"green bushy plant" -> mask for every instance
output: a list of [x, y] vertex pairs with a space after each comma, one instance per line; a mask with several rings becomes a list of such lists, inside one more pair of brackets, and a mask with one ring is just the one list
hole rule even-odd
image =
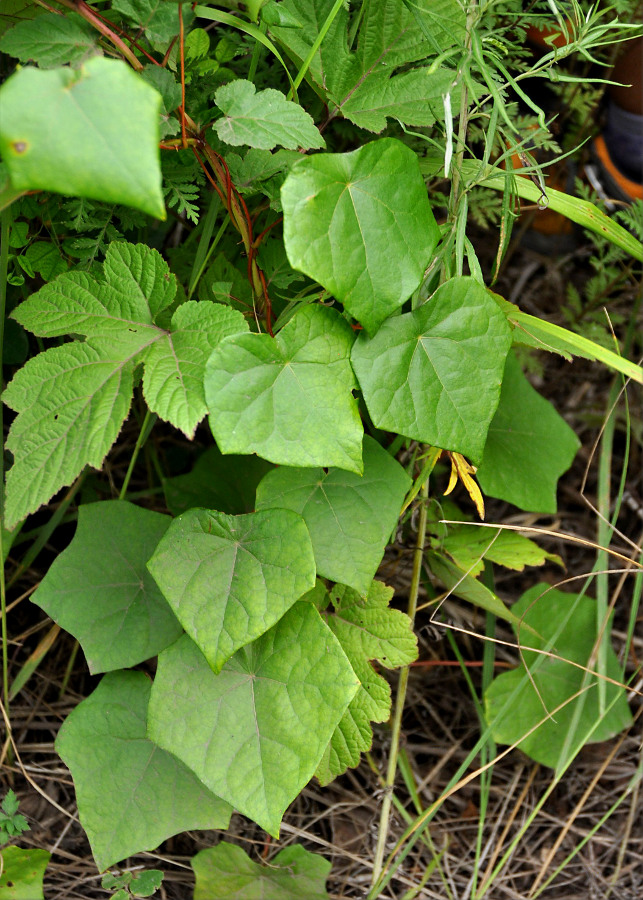
[[[442, 455], [483, 513], [482, 491], [531, 512], [556, 512], [556, 483], [576, 455], [578, 439], [552, 406], [531, 387], [512, 352], [516, 344], [591, 358], [641, 382], [642, 369], [590, 339], [529, 316], [491, 291], [468, 232], [469, 218], [499, 223], [499, 260], [510, 236], [517, 196], [548, 205], [641, 260], [637, 239], [590, 203], [547, 189], [534, 166], [528, 179], [503, 166], [530, 141], [553, 147], [543, 111], [529, 96], [529, 79], [576, 78], [560, 65], [574, 53], [588, 56], [632, 34], [610, 11], [568, 6], [568, 44], [533, 61], [522, 48], [525, 24], [552, 20], [551, 8], [438, 0], [280, 0], [214, 7], [148, 0], [115, 0], [99, 7], [61, 0], [53, 13], [35, 7], [16, 22], [4, 20], [0, 49], [21, 64], [0, 89], [3, 218], [0, 281], [6, 310], [5, 363], [13, 368], [2, 396], [10, 417], [2, 538], [5, 556], [26, 520], [68, 488], [61, 516], [85, 479], [122, 445], [124, 424], [136, 418], [138, 437], [114, 497], [79, 504], [76, 534], [30, 599], [79, 641], [99, 686], [66, 718], [55, 745], [74, 778], [79, 814], [101, 871], [183, 829], [226, 828], [235, 809], [277, 837], [284, 812], [314, 775], [325, 785], [357, 763], [372, 741], [372, 724], [390, 719], [392, 691], [379, 669], [407, 669], [417, 654], [413, 625], [423, 562], [444, 587], [520, 629], [520, 619], [478, 576], [466, 547], [479, 539], [465, 520], [448, 528], [429, 515], [429, 478]], [[416, 508], [421, 516], [407, 613], [391, 606], [393, 590], [375, 578], [387, 544]], [[525, 537], [506, 532], [495, 542], [479, 542], [475, 555], [515, 569], [548, 557]], [[180, 475], [169, 461], [172, 430], [211, 445]], [[616, 692], [601, 739], [630, 720], [623, 694]], [[576, 749], [594, 734], [586, 719], [572, 717], [569, 738]], [[144, 454], [149, 490], [132, 495], [129, 482]], [[297, 856], [306, 890], [328, 872]], [[5, 595], [3, 581], [4, 697], [9, 697]], [[386, 827], [370, 896], [377, 896]], [[109, 876], [124, 895], [135, 883]], [[158, 657], [153, 683], [144, 664]]]

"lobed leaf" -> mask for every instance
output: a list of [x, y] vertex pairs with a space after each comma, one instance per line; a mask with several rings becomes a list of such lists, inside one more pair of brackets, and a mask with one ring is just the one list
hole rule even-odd
[[56, 739], [56, 750], [70, 769], [75, 785], [79, 816], [90, 843], [97, 866], [102, 870], [141, 850], [153, 850], [166, 838], [182, 831], [198, 828], [227, 828], [232, 810], [229, 805], [210, 792], [179, 759], [152, 743], [146, 736], [147, 709], [152, 685], [144, 672], [119, 671], [107, 674], [93, 693], [79, 704], [66, 719]]
[[248, 80], [238, 79], [220, 87], [215, 94], [215, 103], [224, 115], [213, 125], [219, 139], [233, 146], [247, 145], [262, 150], [272, 150], [276, 145], [292, 150], [325, 147], [325, 142], [309, 114], [298, 104], [287, 100], [281, 92], [270, 88], [257, 92], [254, 84]]
[[186, 631], [201, 650], [214, 672], [219, 672], [226, 661], [239, 649], [262, 635], [315, 583], [315, 564], [309, 535], [303, 520], [290, 510], [274, 510], [233, 517], [216, 511], [193, 509], [175, 520], [148, 563], [148, 568]]
[[489, 427], [499, 401], [505, 359], [511, 345], [511, 332], [504, 316], [482, 285], [470, 277], [456, 277], [443, 284], [427, 302], [413, 312], [392, 318], [370, 339], [365, 333], [359, 336], [353, 349], [352, 362], [371, 417], [378, 428], [393, 431], [429, 444], [460, 453], [477, 462], [482, 456]]
[[365, 436], [363, 443], [363, 476], [337, 469], [302, 469], [279, 467], [266, 474], [257, 489], [256, 509], [283, 508], [290, 509], [302, 516], [310, 534], [318, 574], [350, 586], [362, 593], [366, 593], [381, 561], [388, 539], [396, 525], [403, 501], [411, 482], [401, 466], [372, 438]]
[[317, 155], [303, 159], [294, 166], [282, 186], [281, 197], [284, 214], [284, 241], [290, 265], [322, 283], [369, 332], [373, 332], [406, 301], [419, 285], [438, 240], [439, 231], [431, 210], [416, 154], [398, 140], [382, 138], [349, 153]]
[[108, 247], [101, 281], [83, 272], [65, 273], [23, 302], [12, 314], [20, 324], [44, 338], [71, 334], [87, 336], [86, 342], [74, 341], [42, 352], [20, 369], [3, 394], [4, 401], [17, 412], [6, 445], [14, 453], [14, 463], [7, 477], [7, 522], [14, 524], [49, 500], [56, 491], [73, 481], [85, 465], [100, 466], [118, 434], [131, 404], [134, 368], [144, 362], [143, 389], [149, 408], [191, 437], [206, 411], [202, 379], [208, 355], [224, 336], [248, 330], [242, 314], [216, 303], [188, 301], [176, 311], [168, 328], [162, 327], [174, 302], [177, 282], [158, 252], [144, 245], [113, 243]]
[[223, 453], [257, 454], [275, 463], [296, 466], [334, 466], [362, 473], [361, 449], [363, 430], [356, 402], [352, 394], [355, 382], [349, 359], [354, 337], [349, 325], [334, 310], [316, 305], [303, 307], [274, 338], [264, 334], [245, 334], [225, 339], [208, 359], [205, 375], [205, 396], [210, 415], [210, 424], [217, 443]]
[[441, 547], [454, 561], [458, 567], [475, 577], [483, 570], [485, 558], [512, 570], [523, 572], [525, 565], [536, 566], [543, 565], [547, 560], [563, 567], [563, 560], [556, 554], [550, 553], [541, 548], [533, 541], [518, 532], [511, 530], [482, 528], [475, 525], [462, 524], [450, 527], [445, 537], [440, 543]]
[[155, 655], [178, 638], [182, 632], [181, 626], [146, 568], [146, 564], [171, 522], [171, 518], [121, 501], [115, 500], [80, 505], [77, 530], [71, 543], [54, 561], [32, 597], [32, 601], [80, 642], [91, 673], [96, 673], [134, 666]]
[[411, 619], [402, 612], [388, 608], [393, 595], [393, 589], [377, 581], [373, 581], [366, 597], [343, 585], [335, 585], [331, 591], [332, 607], [323, 614], [323, 618], [337, 638], [360, 682], [360, 686], [337, 726], [315, 773], [323, 786], [348, 769], [359, 765], [361, 753], [370, 750], [373, 736], [371, 723], [388, 721], [391, 704], [391, 690], [387, 681], [375, 671], [370, 661], [376, 660], [387, 669], [408, 665], [417, 658], [417, 643]]
[[168, 749], [193, 770], [206, 786], [277, 838], [284, 811], [314, 774], [328, 741], [359, 685], [343, 650], [312, 604], [302, 601], [291, 608], [269, 632], [238, 652], [216, 676], [194, 642], [186, 635], [161, 653], [149, 708], [148, 731], [150, 738]]

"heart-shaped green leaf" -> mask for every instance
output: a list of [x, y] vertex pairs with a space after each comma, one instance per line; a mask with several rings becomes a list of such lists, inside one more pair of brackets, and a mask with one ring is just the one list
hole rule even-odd
[[168, 837], [185, 830], [200, 828], [227, 828], [232, 809], [211, 792], [176, 757], [154, 745], [146, 736], [147, 709], [152, 685], [148, 677], [142, 672], [118, 671], [105, 676], [96, 690], [76, 707], [64, 722], [56, 740], [56, 750], [71, 771], [75, 786], [80, 820], [87, 834], [97, 866], [102, 870], [141, 850], [153, 850]]
[[317, 854], [311, 853], [298, 844], [286, 847], [270, 860], [268, 865], [253, 862], [241, 847], [221, 841], [217, 846], [203, 849], [190, 861], [196, 877], [194, 900], [211, 900], [215, 897], [219, 900], [329, 900], [325, 884], [332, 863]]
[[291, 509], [302, 516], [310, 532], [318, 574], [334, 581], [349, 585], [361, 593], [367, 592], [381, 560], [389, 537], [395, 527], [410, 480], [400, 465], [372, 438], [365, 435], [363, 445], [364, 472], [362, 476], [339, 469], [298, 469], [286, 467], [276, 468], [265, 476], [257, 489], [257, 509], [276, 507]]
[[21, 191], [39, 189], [130, 206], [164, 220], [158, 140], [161, 96], [124, 62], [96, 56], [77, 70], [65, 67], [46, 71], [27, 67], [12, 75], [0, 89], [0, 100], [3, 110], [0, 120], [0, 152], [7, 167], [12, 186]]
[[445, 449], [461, 453], [476, 463], [481, 458], [489, 426], [498, 404], [505, 360], [511, 344], [511, 332], [504, 315], [485, 288], [471, 277], [456, 277], [443, 284], [428, 301], [415, 311], [388, 320], [373, 338], [361, 333], [353, 348], [352, 362], [370, 414], [376, 426]]
[[350, 362], [350, 353], [354, 338], [351, 328], [336, 311], [317, 305], [302, 308], [274, 338], [264, 334], [238, 335], [224, 340], [207, 361], [205, 379], [205, 395], [210, 414], [210, 425], [222, 453], [257, 454], [275, 463], [294, 466], [336, 466], [361, 473], [363, 429], [352, 390], [356, 385]]
[[194, 508], [174, 521], [148, 564], [149, 569], [186, 631], [198, 645], [215, 672], [238, 650], [268, 630], [315, 582], [315, 566], [311, 541], [303, 519], [290, 510], [282, 509], [236, 516]]
[[[605, 675], [613, 681], [604, 682], [605, 713], [601, 712], [597, 678], [584, 672], [583, 665], [595, 669], [594, 647], [598, 637], [596, 603], [592, 598], [561, 592], [541, 583], [529, 589], [512, 608], [519, 621], [513, 626], [519, 639], [525, 639], [525, 625], [534, 629], [527, 642], [532, 649], [522, 648], [523, 663], [517, 668], [496, 677], [485, 693], [486, 716], [491, 726], [494, 739], [500, 743], [512, 744], [519, 741], [520, 749], [540, 763], [555, 768], [562, 766], [586, 743], [607, 740], [632, 723], [625, 688], [619, 686], [621, 671], [617, 658], [609, 642], [609, 627], [602, 639], [607, 642]], [[541, 655], [538, 650], [552, 651], [557, 658]], [[585, 684], [587, 689], [575, 697]], [[546, 719], [547, 711], [555, 715]]]
[[284, 238], [287, 254], [293, 268], [304, 272], [327, 288], [369, 332], [374, 332], [382, 322], [406, 301], [418, 286], [439, 238], [439, 231], [431, 210], [416, 154], [398, 140], [382, 138], [346, 154], [319, 154], [304, 159], [295, 165], [283, 185], [281, 195], [284, 214]]
[[119, 500], [80, 505], [77, 531], [69, 547], [56, 558], [31, 599], [56, 622], [78, 639], [92, 674], [134, 666], [155, 655], [179, 637], [183, 629], [146, 568], [146, 564], [171, 522], [169, 517]]
[[360, 685], [341, 647], [312, 604], [301, 601], [291, 608], [269, 632], [237, 653], [216, 676], [194, 642], [186, 634], [161, 654], [149, 708], [148, 731], [151, 739], [170, 751], [191, 768], [205, 785], [277, 838], [284, 811], [313, 775], [331, 735]]
[[514, 355], [510, 353], [507, 358], [499, 404], [490, 426], [482, 460], [476, 475], [482, 489], [485, 493], [514, 504], [523, 510], [554, 514], [557, 510], [556, 488], [558, 479], [571, 465], [580, 445], [575, 433], [550, 403], [530, 385]]

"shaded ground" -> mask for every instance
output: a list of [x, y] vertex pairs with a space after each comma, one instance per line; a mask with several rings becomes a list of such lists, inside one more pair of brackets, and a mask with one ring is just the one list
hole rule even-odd
[[[628, 670], [633, 679], [631, 701], [635, 722], [629, 732], [612, 741], [587, 747], [553, 790], [553, 773], [516, 751], [496, 763], [488, 777], [488, 790], [482, 791], [478, 776], [443, 803], [421, 842], [417, 843], [382, 896], [390, 900], [472, 898], [506, 852], [507, 861], [485, 895], [493, 900], [528, 898], [573, 854], [541, 896], [569, 900], [639, 900], [643, 895], [643, 800], [640, 793], [643, 679], [636, 673], [643, 654], [643, 633], [639, 617]], [[99, 683], [88, 675], [81, 653], [73, 660], [73, 639], [61, 632], [45, 660], [13, 703], [12, 720], [20, 762], [9, 769], [30, 828], [20, 845], [46, 848], [53, 853], [45, 881], [46, 900], [89, 900], [106, 896], [78, 821], [71, 778], [52, 746], [65, 715]], [[571, 471], [561, 480], [557, 517], [536, 517], [499, 502], [489, 502], [488, 520], [556, 529], [560, 536], [542, 542], [565, 559], [568, 577], [589, 572], [595, 562], [591, 549], [567, 542], [564, 534], [596, 540], [596, 517], [587, 502], [596, 503], [597, 458], [591, 451], [604, 418], [611, 376], [599, 365], [539, 357], [543, 367], [534, 367], [532, 382], [572, 425], [584, 444]], [[369, 886], [382, 797], [378, 775], [385, 770], [389, 743], [389, 728], [377, 726], [371, 758], [324, 790], [313, 781], [286, 814], [280, 848], [294, 841], [333, 860], [328, 889], [332, 898], [364, 898]], [[430, 613], [419, 613], [420, 662], [412, 671], [403, 728], [403, 743], [424, 809], [439, 797], [479, 736], [481, 726], [468, 684], [455, 659], [447, 637], [428, 628]], [[565, 325], [565, 290], [571, 280], [581, 293], [588, 276], [589, 245], [582, 239], [576, 250], [563, 257], [532, 252], [516, 243], [496, 287], [500, 294], [519, 302], [522, 309]], [[62, 526], [31, 567], [17, 579], [8, 601], [15, 673], [51, 624], [26, 598], [71, 536], [74, 526]], [[194, 853], [223, 839], [220, 832], [184, 833], [164, 843], [157, 852], [131, 858], [129, 865], [162, 868], [166, 874], [159, 896], [165, 900], [190, 900], [194, 883], [189, 861]], [[643, 493], [641, 478], [641, 392], [630, 391], [632, 446], [619, 527], [623, 535], [640, 547], [643, 528]], [[484, 619], [464, 603], [449, 598], [444, 607], [471, 680], [479, 694], [483, 642], [457, 629], [483, 633]], [[379, 576], [395, 587], [397, 600], [403, 609], [409, 583], [413, 530], [388, 552]], [[255, 859], [270, 859], [276, 848], [259, 828], [236, 815], [224, 839], [239, 843]], [[622, 655], [634, 591], [634, 578], [611, 577], [610, 588], [616, 592], [614, 647]], [[520, 574], [500, 574], [496, 586], [503, 599], [513, 600], [538, 579], [556, 583], [566, 576], [553, 566]], [[637, 286], [632, 278], [604, 300], [613, 318], [627, 322]], [[126, 432], [102, 479], [103, 489], [121, 483], [128, 457]], [[616, 493], [624, 462], [626, 429], [617, 429], [612, 467], [613, 489]], [[525, 835], [512, 850], [512, 840], [546, 793], [550, 794]], [[401, 777], [395, 794], [413, 818], [417, 814]], [[517, 654], [509, 647], [497, 646], [498, 664], [517, 664]], [[390, 848], [407, 826], [398, 812], [391, 821]], [[620, 807], [601, 825], [600, 820], [630, 785]], [[616, 536], [613, 547], [634, 556], [626, 540]], [[419, 887], [435, 853], [441, 859]], [[500, 626], [496, 637], [511, 642], [512, 634]], [[25, 544], [17, 548], [8, 573], [13, 571]], [[489, 264], [496, 247], [485, 248]], [[8, 786], [8, 769], [4, 771], [3, 793]], [[587, 472], [584, 500], [579, 493]], [[486, 237], [479, 240], [483, 257]]]

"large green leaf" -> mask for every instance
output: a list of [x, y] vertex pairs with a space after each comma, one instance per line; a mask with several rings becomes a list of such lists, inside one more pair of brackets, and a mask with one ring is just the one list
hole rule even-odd
[[273, 468], [270, 463], [256, 456], [222, 455], [217, 446], [213, 445], [200, 456], [193, 468], [189, 473], [165, 479], [163, 485], [167, 507], [173, 516], [177, 516], [189, 509], [197, 507], [216, 510], [233, 515], [252, 512], [255, 508], [255, 498], [257, 486], [265, 474]]
[[123, 61], [94, 57], [77, 70], [66, 67], [44, 71], [29, 66], [12, 75], [0, 89], [3, 112], [0, 121], [0, 152], [7, 167], [12, 186], [21, 191], [39, 189], [131, 206], [158, 218], [166, 218], [162, 197], [158, 141], [161, 96]]
[[227, 828], [232, 810], [227, 803], [212, 794], [176, 757], [156, 746], [146, 736], [146, 719], [151, 687], [150, 679], [142, 672], [120, 671], [107, 674], [96, 690], [76, 707], [64, 722], [56, 740], [56, 750], [70, 769], [75, 785], [79, 816], [90, 843], [97, 866], [102, 870], [141, 850], [153, 850], [168, 837], [188, 829]]
[[325, 886], [331, 867], [331, 862], [297, 844], [286, 847], [270, 860], [268, 865], [253, 862], [241, 847], [221, 841], [217, 846], [203, 849], [192, 858], [191, 863], [196, 879], [194, 900], [256, 900], [330, 900]]
[[102, 281], [82, 272], [65, 273], [23, 302], [11, 315], [27, 329], [42, 337], [56, 337], [70, 333], [88, 337], [84, 342], [77, 341], [47, 350], [32, 358], [16, 375], [3, 394], [4, 401], [19, 414], [13, 423], [7, 443], [15, 458], [7, 479], [6, 518], [13, 524], [49, 500], [58, 489], [71, 482], [87, 464], [100, 468], [128, 413], [132, 396], [134, 367], [144, 361], [143, 389], [149, 408], [191, 437], [206, 411], [203, 387], [204, 364], [212, 350], [224, 336], [248, 330], [242, 314], [216, 303], [189, 301], [178, 308], [171, 321], [167, 322], [176, 291], [176, 280], [159, 254], [145, 245], [112, 243], [107, 250]]
[[310, 538], [304, 520], [290, 510], [282, 509], [237, 516], [229, 516], [216, 511], [192, 509], [174, 521], [148, 564], [149, 569], [186, 631], [200, 648], [214, 671], [219, 672], [226, 661], [240, 648], [253, 641], [274, 625], [295, 602], [315, 585], [315, 565]]
[[215, 94], [215, 103], [224, 115], [215, 124], [214, 128], [220, 140], [235, 146], [245, 145], [264, 150], [272, 150], [276, 145], [293, 150], [301, 147], [305, 149], [325, 147], [325, 142], [309, 114], [298, 104], [287, 100], [281, 92], [270, 88], [256, 92], [255, 85], [250, 81], [238, 79], [219, 88]]
[[390, 716], [391, 690], [387, 681], [375, 671], [370, 660], [375, 660], [388, 669], [410, 664], [417, 658], [417, 641], [410, 618], [402, 612], [388, 608], [394, 589], [374, 580], [366, 597], [343, 585], [337, 585], [331, 590], [332, 607], [323, 614], [323, 618], [338, 639], [361, 685], [334, 732], [315, 773], [322, 784], [327, 784], [347, 769], [358, 765], [361, 753], [370, 750], [373, 736], [370, 722], [385, 722]]
[[14, 846], [6, 846], [0, 852], [0, 900], [44, 900], [43, 885], [44, 874], [51, 855], [50, 851], [31, 848], [27, 849]]
[[[554, 768], [562, 767], [586, 743], [608, 740], [632, 723], [624, 687], [604, 681], [605, 712], [601, 713], [598, 679], [577, 666], [588, 666], [595, 671], [596, 663], [591, 662], [598, 634], [596, 604], [593, 599], [552, 589], [544, 583], [529, 589], [511, 609], [523, 622], [522, 630], [513, 625], [518, 638], [533, 649], [522, 648], [523, 663], [516, 669], [496, 677], [485, 693], [486, 714], [496, 742], [511, 744], [520, 741], [519, 748], [537, 761]], [[607, 643], [605, 676], [618, 682], [621, 677], [620, 666], [609, 641], [609, 626], [602, 640]], [[551, 650], [558, 659], [543, 656], [537, 650]], [[533, 628], [536, 633], [525, 638], [525, 625]], [[585, 684], [589, 687], [575, 699], [571, 699]], [[521, 737], [537, 725], [536, 729], [521, 741]], [[539, 725], [548, 713], [555, 713]]]
[[205, 785], [277, 838], [284, 811], [312, 777], [333, 731], [360, 685], [341, 647], [311, 602], [297, 602], [269, 632], [237, 653], [216, 676], [197, 647], [187, 635], [161, 653], [149, 708], [148, 732], [152, 740], [165, 747], [190, 767]]
[[498, 404], [505, 359], [511, 345], [511, 333], [504, 316], [483, 287], [471, 277], [456, 277], [442, 285], [429, 300], [415, 311], [388, 320], [373, 338], [361, 333], [353, 348], [352, 362], [370, 414], [376, 426], [470, 457], [475, 464], [481, 458], [489, 426]]
[[320, 154], [303, 159], [293, 167], [282, 187], [281, 196], [284, 213], [284, 241], [291, 265], [318, 281], [343, 303], [347, 310], [371, 332], [406, 301], [419, 284], [439, 238], [439, 231], [431, 210], [416, 154], [401, 142], [389, 138], [369, 143], [354, 152], [339, 154]]
[[580, 445], [575, 434], [550, 403], [530, 385], [513, 354], [508, 354], [499, 405], [490, 426], [483, 457], [476, 476], [483, 491], [487, 494], [510, 502], [524, 510], [545, 513], [555, 513], [557, 509], [556, 488], [558, 479], [570, 466]]
[[42, 68], [61, 66], [66, 63], [77, 64], [83, 63], [90, 57], [100, 52], [97, 43], [98, 33], [79, 15], [69, 12], [64, 16], [51, 12], [34, 19], [20, 22], [5, 34], [0, 41], [0, 50], [25, 62], [34, 61]]
[[[386, 125], [387, 116], [411, 125], [430, 126], [442, 113], [442, 94], [454, 94], [452, 102], [455, 109], [459, 91], [457, 73], [441, 67], [408, 69], [408, 65], [430, 58], [432, 62], [442, 52], [464, 40], [465, 12], [457, 0], [415, 0], [407, 5], [399, 0], [366, 0], [361, 6], [361, 21], [356, 48], [351, 50], [348, 43], [349, 13], [347, 8], [340, 7], [320, 47], [314, 55], [306, 75], [326, 98], [331, 116], [341, 114], [358, 125], [373, 131], [381, 131]], [[302, 24], [300, 28], [274, 26], [271, 31], [293, 56], [302, 61], [306, 59], [334, 4], [334, 0], [285, 0], [279, 8]], [[404, 66], [404, 72], [395, 71]]]
[[146, 564], [171, 522], [169, 517], [119, 500], [81, 505], [76, 533], [69, 547], [56, 558], [31, 599], [59, 624], [79, 640], [91, 672], [96, 673], [134, 666], [155, 655], [179, 637], [182, 632], [181, 626], [146, 568]]
[[350, 586], [362, 593], [366, 593], [381, 561], [388, 539], [396, 525], [405, 494], [410, 486], [410, 480], [400, 465], [372, 438], [365, 435], [363, 445], [364, 472], [362, 476], [338, 469], [298, 469], [286, 467], [276, 468], [265, 476], [257, 489], [257, 509], [276, 507], [291, 509], [302, 516], [310, 532], [318, 574]]
[[205, 392], [212, 430], [222, 453], [255, 453], [275, 463], [296, 466], [334, 466], [362, 473], [361, 449], [363, 429], [352, 390], [356, 385], [349, 358], [354, 336], [348, 324], [336, 311], [319, 305], [304, 306], [274, 338], [264, 334], [249, 334], [228, 338], [213, 352], [206, 365]]

